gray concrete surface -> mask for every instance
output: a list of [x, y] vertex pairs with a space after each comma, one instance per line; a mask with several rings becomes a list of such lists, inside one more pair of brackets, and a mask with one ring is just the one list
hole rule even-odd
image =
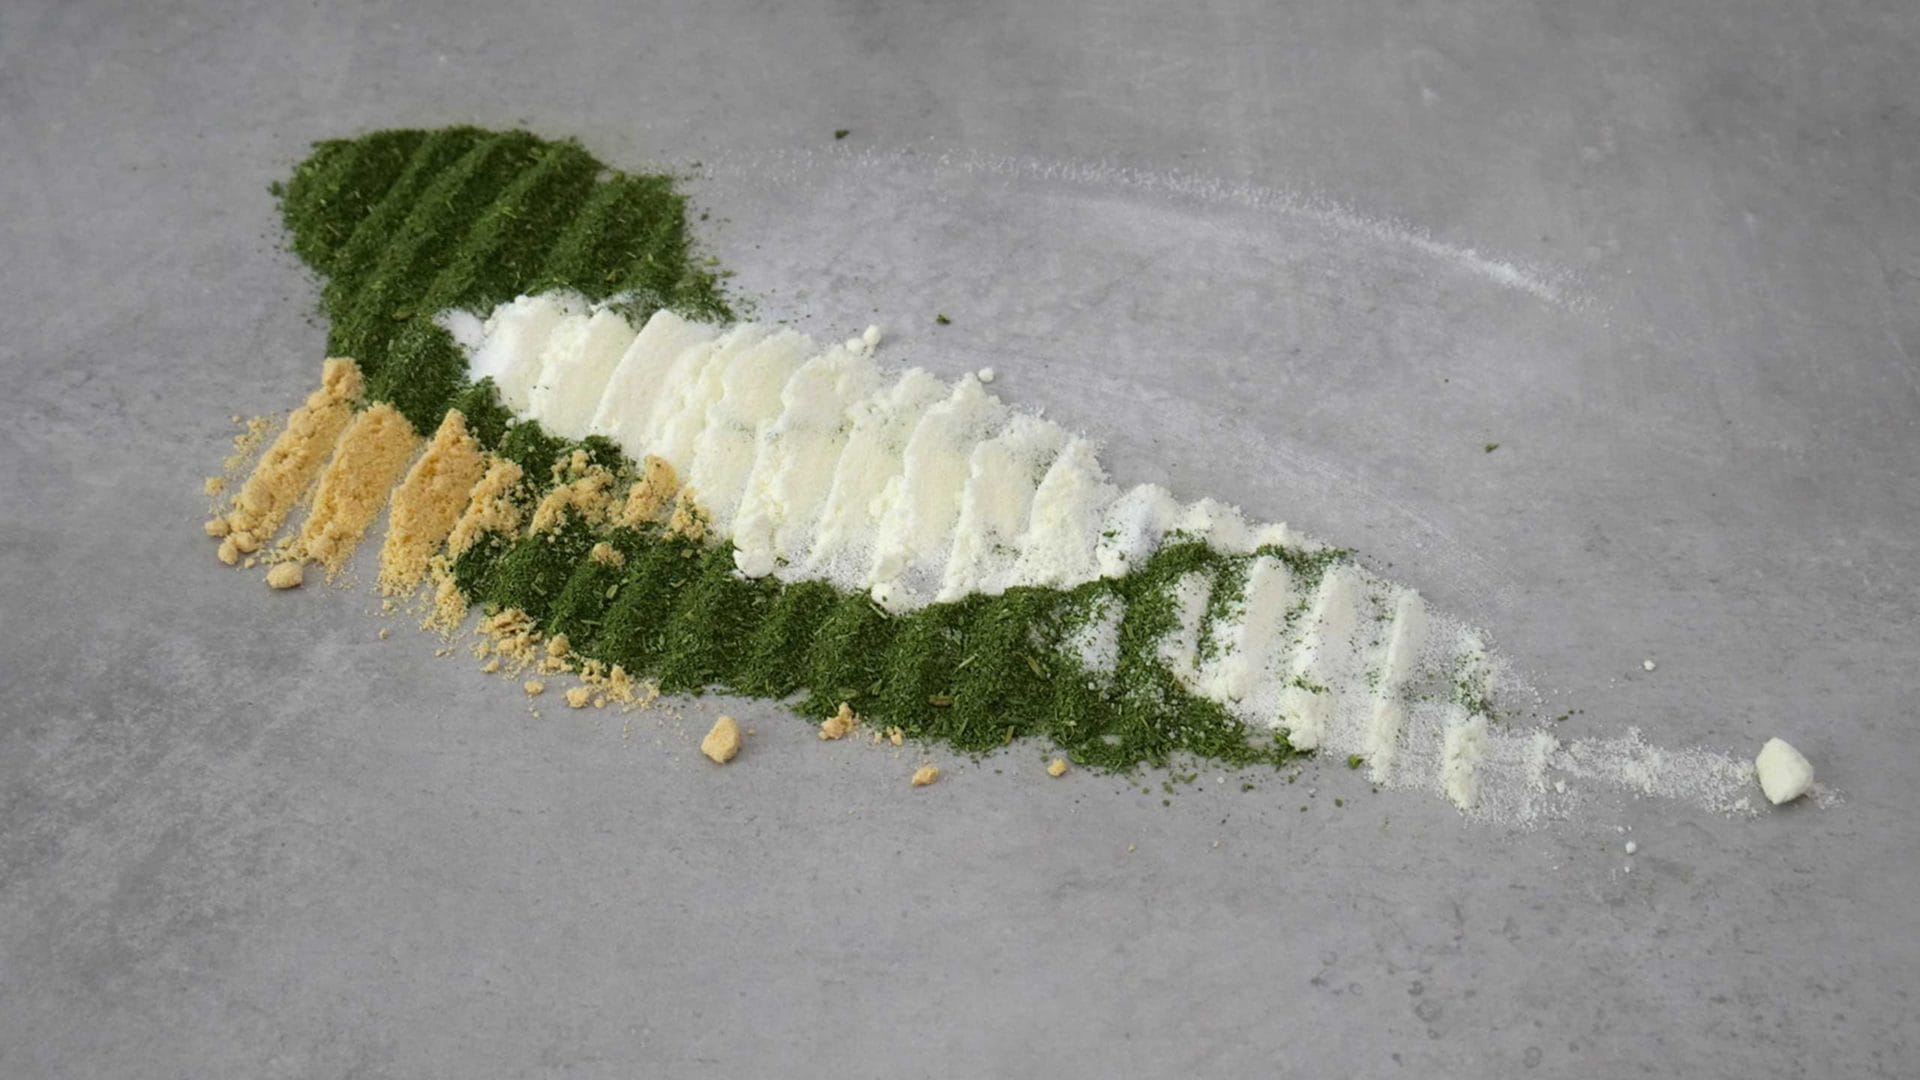
[[[684, 5], [10, 3], [0, 14], [0, 780], [0, 1077], [610, 1076], [1913, 1076], [1920, 743], [1915, 733], [1920, 311], [1920, 13], [1909, 3], [982, 4]], [[1225, 497], [1346, 544], [1484, 626], [1579, 733], [1640, 725], [1654, 741], [1750, 751], [1777, 732], [1800, 744], [1846, 801], [1729, 821], [1670, 804], [1596, 797], [1575, 819], [1527, 833], [1470, 825], [1421, 795], [1372, 792], [1341, 767], [1163, 792], [1085, 773], [1048, 783], [1028, 746], [909, 791], [914, 753], [819, 742], [773, 707], [701, 701], [633, 721], [527, 705], [402, 623], [388, 642], [367, 590], [275, 595], [210, 558], [198, 484], [222, 456], [230, 414], [285, 410], [311, 383], [323, 347], [313, 284], [283, 248], [267, 189], [316, 137], [458, 121], [574, 134], [615, 163], [686, 168], [712, 247], [767, 314], [836, 333], [886, 323], [889, 355], [946, 371], [992, 362], [1009, 397], [1106, 437], [1116, 473]], [[715, 771], [690, 746], [718, 707], [736, 708], [760, 734], [736, 766]], [[1467, 251], [1549, 287], [1515, 289]]]

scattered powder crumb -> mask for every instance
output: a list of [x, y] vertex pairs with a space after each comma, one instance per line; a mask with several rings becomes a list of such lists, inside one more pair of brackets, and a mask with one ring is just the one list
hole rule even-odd
[[378, 631], [377, 638], [380, 640], [387, 640], [390, 635], [390, 628], [383, 627]]
[[926, 765], [919, 768], [912, 776], [910, 782], [913, 787], [924, 787], [934, 783], [941, 777], [941, 771], [937, 766]]
[[244, 568], [249, 569], [253, 569], [257, 567], [259, 560], [255, 557], [247, 557], [244, 562]]
[[598, 541], [589, 552], [589, 558], [596, 563], [613, 567], [623, 566], [626, 560], [623, 553], [606, 541]]
[[669, 531], [694, 541], [699, 541], [705, 538], [710, 522], [709, 514], [698, 504], [694, 487], [688, 486], [681, 489], [676, 497], [673, 511], [668, 522]]
[[480, 669], [482, 673], [491, 674], [497, 673], [501, 667], [501, 662], [498, 656], [487, 660]]
[[230, 527], [224, 517], [218, 517], [207, 521], [204, 525], [204, 530], [207, 536], [218, 539], [226, 537], [230, 531]]
[[[597, 526], [607, 521], [613, 496], [614, 475], [603, 467], [590, 464], [577, 476], [553, 488], [542, 498], [535, 511], [530, 528], [534, 534], [555, 532], [571, 517], [578, 517], [590, 525]], [[576, 456], [584, 458], [584, 452], [576, 452]]]
[[274, 565], [268, 572], [265, 580], [269, 586], [277, 590], [291, 589], [300, 586], [303, 580], [303, 565], [296, 562], [285, 562]]
[[512, 670], [521, 670], [538, 661], [540, 636], [531, 618], [522, 610], [509, 607], [481, 620], [478, 630], [491, 644], [498, 657]]
[[203, 493], [210, 497], [217, 497], [225, 491], [229, 480], [224, 476], [213, 476], [205, 479], [203, 483]]
[[577, 686], [565, 691], [565, 701], [569, 708], [578, 709], [585, 707], [592, 698], [591, 688], [584, 686]]
[[364, 381], [359, 366], [349, 359], [336, 358], [325, 361], [321, 385], [289, 417], [287, 426], [262, 457], [236, 497], [226, 520], [231, 531], [273, 536], [318, 475], [337, 439], [353, 418], [353, 404], [363, 395]]
[[860, 720], [848, 703], [842, 702], [834, 716], [822, 722], [819, 727], [818, 738], [822, 740], [838, 740], [844, 738], [858, 727]]
[[742, 742], [741, 731], [736, 721], [730, 716], [720, 715], [700, 744], [701, 752], [716, 763], [724, 764], [732, 760], [738, 753]]
[[1636, 854], [1638, 849], [1637, 842], [1630, 840], [1624, 844], [1624, 850], [1626, 854], [1630, 856]]
[[1645, 659], [1642, 663], [1643, 669], [1648, 672], [1656, 671], [1657, 663], [1651, 659]]
[[996, 372], [994, 368], [989, 366], [979, 369], [976, 377], [982, 384], [990, 384], [996, 379]]
[[1772, 804], [1779, 805], [1797, 799], [1806, 793], [1812, 786], [1813, 771], [1810, 763], [1798, 750], [1784, 740], [1771, 737], [1755, 759], [1754, 767], [1764, 793]]
[[535, 679], [531, 679], [524, 682], [523, 687], [526, 694], [530, 697], [539, 695], [543, 693], [545, 689], [545, 682]]
[[671, 464], [659, 457], [649, 454], [643, 458], [640, 477], [631, 487], [618, 515], [621, 524], [634, 527], [660, 520], [678, 492], [678, 478]]
[[220, 562], [230, 566], [237, 565], [241, 557], [237, 546], [232, 537], [224, 539], [217, 550], [216, 555]]
[[326, 567], [330, 579], [341, 570], [369, 526], [385, 504], [389, 492], [420, 442], [407, 419], [388, 403], [377, 403], [355, 417], [339, 440], [333, 456], [316, 489], [313, 508], [299, 536], [301, 553]]
[[486, 470], [486, 458], [476, 439], [469, 433], [463, 413], [449, 410], [422, 454], [392, 495], [389, 525], [380, 556], [379, 586], [382, 592], [391, 595], [413, 592], [426, 577], [432, 557], [454, 528], [468, 503], [469, 494]]
[[1050, 777], [1058, 778], [1064, 775], [1069, 769], [1067, 761], [1063, 758], [1055, 757], [1048, 765], [1046, 771]]
[[494, 533], [511, 533], [520, 527], [522, 510], [514, 496], [525, 476], [520, 466], [510, 460], [495, 457], [491, 459], [485, 472], [469, 493], [465, 508], [447, 539], [447, 556], [457, 558], [483, 535]]

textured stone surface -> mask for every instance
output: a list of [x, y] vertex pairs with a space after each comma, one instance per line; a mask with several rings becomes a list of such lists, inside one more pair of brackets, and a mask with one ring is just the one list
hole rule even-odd
[[[69, 1077], [975, 1075], [1906, 1075], [1913, 1069], [1920, 746], [1914, 732], [1920, 349], [1920, 20], [1910, 4], [1827, 3], [1286, 5], [1212, 4], [592, 7], [11, 3], [0, 8], [0, 461], [0, 1075]], [[267, 191], [314, 139], [381, 126], [466, 122], [576, 134], [610, 162], [686, 168], [711, 246], [771, 314], [838, 337], [881, 322], [885, 355], [948, 373], [991, 363], [999, 392], [1106, 438], [1115, 474], [1224, 498], [1363, 551], [1435, 602], [1478, 618], [1576, 733], [1641, 725], [1653, 742], [1753, 752], [1773, 733], [1791, 738], [1847, 801], [1728, 821], [1669, 805], [1596, 796], [1577, 821], [1518, 835], [1464, 823], [1427, 796], [1375, 793], [1334, 762], [1244, 792], [1236, 775], [1165, 796], [1080, 770], [1047, 782], [1043, 747], [1020, 747], [911, 791], [916, 750], [829, 742], [769, 705], [710, 701], [622, 721], [481, 677], [401, 621], [384, 642], [371, 589], [277, 592], [214, 561], [198, 485], [224, 453], [228, 416], [287, 410], [316, 379], [323, 341], [312, 283], [283, 247]], [[739, 761], [715, 770], [695, 746], [722, 706], [759, 732]]]

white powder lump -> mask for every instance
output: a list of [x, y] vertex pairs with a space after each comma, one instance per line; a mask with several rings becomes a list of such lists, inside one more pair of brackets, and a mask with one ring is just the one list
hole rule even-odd
[[530, 392], [541, 371], [543, 353], [549, 337], [565, 317], [582, 314], [589, 306], [576, 294], [557, 292], [519, 297], [496, 309], [482, 324], [483, 343], [469, 358], [469, 375], [476, 380], [492, 377], [504, 404], [517, 414], [527, 414]]
[[947, 387], [921, 368], [909, 368], [890, 386], [859, 402], [850, 411], [850, 430], [823, 506], [804, 570], [805, 576], [823, 578], [840, 587], [859, 591], [866, 587], [866, 573], [872, 563], [874, 539], [887, 506], [888, 493], [902, 475], [906, 445], [927, 411], [947, 397]]
[[874, 600], [889, 611], [907, 611], [921, 606], [936, 593], [951, 547], [975, 447], [1006, 420], [1007, 408], [971, 375], [961, 376], [947, 400], [927, 410], [905, 446], [900, 475], [888, 484], [868, 585]]
[[762, 424], [771, 422], [782, 406], [781, 394], [790, 378], [813, 350], [813, 342], [791, 330], [780, 330], [748, 348], [729, 351], [720, 357], [717, 371], [719, 394], [707, 407], [705, 420], [696, 439], [686, 480], [699, 494], [701, 504], [711, 514], [711, 526], [720, 535], [729, 535], [758, 453]]
[[1056, 457], [1034, 493], [1027, 528], [1012, 575], [1021, 582], [1063, 589], [1099, 577], [1096, 552], [1103, 517], [1118, 495], [1118, 488], [1108, 482], [1090, 439], [1074, 435]]
[[539, 374], [528, 394], [528, 413], [551, 431], [569, 439], [581, 439], [590, 433], [590, 426], [614, 370], [638, 336], [625, 319], [615, 311], [603, 309], [588, 315], [567, 316], [555, 327], [542, 351]]
[[782, 389], [780, 412], [761, 434], [760, 448], [733, 528], [737, 567], [748, 577], [760, 577], [798, 563], [820, 521], [836, 470], [844, 456], [852, 428], [849, 415], [859, 401], [874, 392], [880, 376], [870, 361], [838, 346], [806, 361]]
[[1014, 416], [1003, 432], [978, 444], [974, 450], [938, 601], [954, 601], [976, 593], [998, 595], [1020, 580], [1015, 572], [1038, 488], [1066, 440], [1065, 432], [1054, 424], [1025, 414]]
[[608, 436], [637, 461], [650, 451], [646, 447], [647, 425], [670, 372], [690, 351], [710, 349], [716, 331], [709, 326], [686, 320], [664, 309], [654, 314], [639, 332], [609, 376], [589, 424], [590, 433]]
[[1779, 805], [1792, 801], [1806, 794], [1812, 788], [1813, 772], [1810, 762], [1795, 748], [1784, 740], [1776, 737], [1768, 740], [1755, 760], [1755, 770], [1764, 793], [1771, 803]]

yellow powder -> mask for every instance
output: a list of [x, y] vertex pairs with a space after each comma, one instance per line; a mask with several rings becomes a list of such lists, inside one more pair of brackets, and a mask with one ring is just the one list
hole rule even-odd
[[566, 659], [571, 649], [570, 640], [565, 633], [555, 635], [547, 641], [546, 650], [548, 658], [556, 660], [562, 660]]
[[698, 505], [694, 488], [689, 486], [681, 489], [675, 500], [674, 509], [668, 523], [669, 531], [695, 541], [704, 540], [710, 521], [708, 513]]
[[724, 764], [736, 757], [741, 745], [741, 733], [737, 723], [731, 716], [721, 715], [700, 744], [701, 752], [716, 763]]
[[478, 629], [492, 644], [495, 651], [512, 670], [518, 671], [539, 660], [540, 635], [531, 618], [522, 610], [510, 607], [487, 617], [480, 622]]
[[527, 680], [523, 685], [523, 689], [528, 696], [537, 696], [544, 692], [545, 688], [544, 682], [537, 680]]
[[300, 554], [324, 565], [330, 578], [342, 569], [369, 526], [385, 504], [389, 492], [420, 442], [407, 419], [388, 403], [377, 403], [355, 417], [340, 437], [333, 456], [316, 489], [313, 508], [299, 536]]
[[565, 691], [565, 701], [569, 708], [578, 709], [585, 707], [588, 703], [592, 696], [591, 688], [583, 686], [577, 686]]
[[[590, 525], [601, 525], [607, 520], [616, 477], [604, 468], [596, 465], [587, 467], [579, 476], [552, 489], [542, 498], [535, 511], [530, 528], [531, 533], [554, 532], [565, 522], [570, 511], [576, 513]], [[583, 459], [585, 452], [577, 452]]]
[[228, 536], [231, 530], [229, 525], [224, 517], [217, 517], [207, 521], [204, 525], [204, 531], [209, 537], [218, 539]]
[[295, 562], [284, 562], [273, 565], [266, 576], [267, 585], [277, 590], [291, 589], [300, 586], [303, 580], [302, 564]]
[[212, 497], [216, 497], [225, 491], [229, 480], [224, 476], [207, 477], [203, 482], [203, 494]]
[[480, 536], [490, 533], [509, 533], [518, 529], [521, 521], [521, 508], [513, 497], [523, 478], [523, 472], [518, 464], [503, 458], [491, 458], [486, 471], [470, 491], [465, 509], [448, 537], [447, 553], [450, 558], [456, 558], [470, 547]]
[[287, 426], [262, 457], [236, 497], [227, 518], [230, 531], [245, 531], [264, 538], [274, 535], [325, 464], [329, 452], [352, 418], [352, 406], [363, 394], [364, 382], [358, 365], [349, 359], [335, 358], [324, 362], [322, 384], [289, 416]]
[[[258, 447], [273, 424], [273, 420], [263, 415], [244, 420], [236, 415], [232, 422], [244, 425], [244, 430], [232, 438], [232, 452], [223, 460], [222, 467], [225, 473], [230, 474], [237, 470]], [[224, 489], [226, 476], [219, 478], [222, 482], [220, 486]]]
[[597, 563], [614, 567], [623, 566], [626, 560], [625, 555], [606, 541], [601, 541], [596, 543], [589, 553], [589, 558]]
[[424, 580], [433, 554], [452, 531], [467, 504], [470, 492], [486, 470], [486, 460], [478, 442], [469, 432], [462, 412], [449, 410], [426, 449], [393, 494], [388, 530], [382, 547], [379, 586], [388, 595], [410, 593]]
[[496, 657], [488, 660], [480, 669], [482, 673], [492, 674], [499, 672], [501, 665], [500, 658]]
[[1049, 776], [1056, 778], [1063, 776], [1068, 770], [1068, 764], [1064, 758], [1054, 758], [1048, 765], [1046, 770]]
[[236, 565], [240, 560], [240, 553], [233, 539], [230, 536], [224, 539], [217, 550], [217, 558], [223, 563], [230, 566]]
[[657, 521], [662, 517], [678, 490], [678, 479], [670, 463], [654, 455], [645, 455], [641, 465], [641, 477], [631, 487], [619, 514], [619, 523], [633, 528]]
[[910, 780], [911, 785], [915, 787], [921, 787], [933, 784], [940, 778], [941, 771], [937, 766], [925, 765], [918, 769], [912, 776]]
[[819, 740], [839, 740], [851, 733], [859, 724], [859, 719], [847, 702], [841, 702], [836, 715], [821, 723], [818, 732]]
[[897, 726], [892, 726], [886, 729], [886, 738], [893, 746], [898, 747], [904, 744], [904, 734], [903, 729]]

